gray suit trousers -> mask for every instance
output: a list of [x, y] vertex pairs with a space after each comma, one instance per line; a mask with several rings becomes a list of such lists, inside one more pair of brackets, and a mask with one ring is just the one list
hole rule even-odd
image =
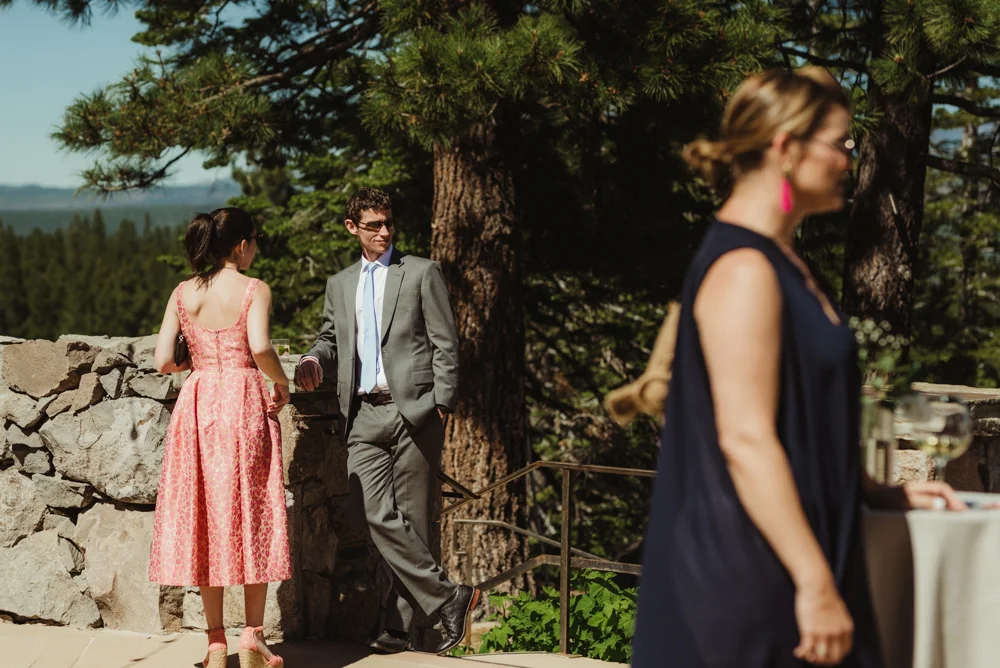
[[367, 522], [373, 541], [395, 576], [395, 583], [386, 606], [386, 627], [401, 631], [410, 631], [417, 611], [429, 617], [455, 592], [457, 586], [449, 581], [430, 550], [430, 533], [436, 486], [436, 474], [439, 469], [444, 437], [443, 424], [435, 411], [414, 431], [410, 432], [394, 403], [374, 407], [355, 398], [352, 407], [353, 416], [347, 437], [348, 453], [347, 467], [353, 488], [360, 490]]

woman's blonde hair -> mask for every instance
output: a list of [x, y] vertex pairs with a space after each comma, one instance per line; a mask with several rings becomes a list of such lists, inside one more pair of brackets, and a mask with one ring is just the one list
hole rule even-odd
[[837, 107], [850, 108], [850, 101], [838, 82], [826, 69], [811, 66], [795, 70], [770, 70], [749, 78], [743, 82], [726, 105], [718, 141], [699, 138], [684, 146], [683, 157], [690, 166], [701, 173], [713, 187], [718, 187], [723, 176], [730, 175], [735, 179], [759, 166], [765, 152], [776, 135], [783, 132], [795, 137], [809, 138], [818, 130], [831, 109]]

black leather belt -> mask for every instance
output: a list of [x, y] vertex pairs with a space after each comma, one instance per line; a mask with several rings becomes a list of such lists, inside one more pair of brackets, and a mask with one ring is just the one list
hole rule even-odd
[[380, 393], [371, 393], [361, 394], [359, 397], [362, 402], [367, 403], [374, 406], [378, 406], [393, 403], [393, 399], [391, 393], [387, 392]]

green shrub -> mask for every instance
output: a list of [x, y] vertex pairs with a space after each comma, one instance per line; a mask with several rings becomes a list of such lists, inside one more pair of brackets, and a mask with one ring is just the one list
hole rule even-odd
[[914, 375], [919, 369], [919, 365], [904, 363], [905, 353], [910, 343], [906, 337], [892, 335], [889, 322], [876, 323], [873, 319], [860, 319], [852, 316], [849, 323], [858, 345], [858, 360], [862, 375], [862, 383], [871, 388], [884, 397], [891, 399], [902, 395], [909, 391], [909, 387]]
[[[569, 617], [569, 653], [602, 660], [628, 663], [630, 659], [637, 595], [636, 588], [622, 588], [615, 581], [615, 574], [588, 570], [574, 572], [571, 583], [574, 594], [570, 596]], [[537, 600], [524, 591], [516, 596], [494, 593], [489, 598], [491, 604], [501, 611], [490, 618], [501, 623], [483, 635], [479, 653], [529, 651], [559, 652], [559, 591], [552, 587], [545, 587]]]

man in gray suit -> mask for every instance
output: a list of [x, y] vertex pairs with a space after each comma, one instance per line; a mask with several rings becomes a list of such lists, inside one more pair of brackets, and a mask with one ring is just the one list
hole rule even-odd
[[463, 641], [467, 620], [481, 595], [477, 588], [451, 583], [430, 552], [430, 526], [447, 415], [455, 410], [458, 375], [458, 337], [441, 268], [435, 261], [399, 253], [392, 244], [393, 222], [390, 196], [378, 189], [362, 188], [348, 200], [345, 224], [349, 232], [359, 238], [363, 259], [327, 280], [323, 327], [313, 348], [299, 363], [295, 383], [304, 390], [314, 390], [327, 375], [336, 374], [338, 399], [344, 419], [342, 437], [348, 448], [348, 473], [361, 491], [371, 537], [396, 577], [386, 610], [385, 628], [371, 647], [392, 654], [408, 649], [415, 613], [439, 614], [445, 637], [433, 651], [445, 653]]

